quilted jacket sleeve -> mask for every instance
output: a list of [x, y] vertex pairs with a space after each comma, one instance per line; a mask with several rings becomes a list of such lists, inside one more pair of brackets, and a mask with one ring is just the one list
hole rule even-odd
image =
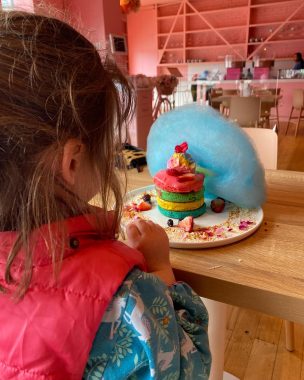
[[157, 277], [135, 269], [128, 276], [118, 291], [104, 316], [94, 342], [84, 374], [83, 379], [93, 380], [102, 379], [106, 380], [119, 379], [165, 379], [169, 380], [178, 379], [208, 379], [211, 362], [207, 333], [208, 321], [207, 311], [200, 299], [186, 283], [177, 283], [168, 288]]

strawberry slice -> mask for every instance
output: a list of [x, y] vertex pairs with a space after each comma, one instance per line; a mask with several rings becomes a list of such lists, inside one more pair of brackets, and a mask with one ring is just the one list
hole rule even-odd
[[177, 177], [177, 181], [180, 182], [184, 182], [191, 181], [195, 178], [195, 174], [193, 173], [188, 173], [181, 175]]
[[167, 174], [171, 176], [175, 176], [176, 177], [180, 175], [180, 172], [177, 170], [173, 168], [169, 168], [171, 169], [166, 169]]
[[135, 209], [134, 208], [132, 205], [127, 205], [125, 206], [124, 206], [123, 210], [129, 212]]
[[137, 208], [138, 211], [146, 211], [151, 210], [152, 206], [151, 203], [144, 201], [143, 201], [139, 203], [136, 208]]
[[191, 216], [187, 216], [182, 220], [178, 222], [178, 226], [183, 229], [187, 232], [192, 232], [193, 230], [193, 224], [194, 226], [193, 217]]

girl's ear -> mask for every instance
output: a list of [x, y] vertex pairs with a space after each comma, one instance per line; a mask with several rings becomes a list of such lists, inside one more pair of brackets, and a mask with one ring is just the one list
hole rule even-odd
[[65, 144], [63, 148], [62, 162], [61, 164], [62, 176], [65, 182], [73, 187], [75, 185], [77, 177], [79, 173], [79, 170], [81, 166], [83, 158], [83, 154], [85, 150], [85, 146], [80, 140], [75, 138], [70, 138]]

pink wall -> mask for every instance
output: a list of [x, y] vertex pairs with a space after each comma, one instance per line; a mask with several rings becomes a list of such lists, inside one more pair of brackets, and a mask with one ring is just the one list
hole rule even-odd
[[64, 0], [50, 0], [43, 2], [40, 1], [42, 0], [32, 0], [35, 13], [36, 13], [65, 20], [64, 4]]
[[48, 0], [48, 3], [51, 4], [58, 9], [64, 9], [64, 0]]
[[[121, 35], [126, 33], [126, 27], [121, 10], [119, 5], [119, 1], [107, 0], [65, 0], [65, 11], [71, 18], [70, 23], [83, 34], [100, 49], [106, 48], [110, 33]], [[127, 56], [121, 55], [115, 55], [114, 57], [117, 64], [123, 72], [128, 73], [128, 67]]]
[[30, 11], [34, 11], [40, 13], [65, 19], [69, 22], [92, 42], [105, 47], [108, 36], [110, 33], [117, 34], [126, 34], [126, 27], [118, 0], [48, 0], [43, 2], [40, 0], [14, 0], [15, 8]]
[[[119, 4], [119, 1], [99, 0], [66, 0], [64, 1], [66, 13], [71, 16], [73, 26], [83, 33], [92, 43], [101, 43], [103, 47], [108, 38], [109, 33], [120, 34], [125, 34], [125, 26], [122, 19], [122, 15]], [[61, 0], [52, 0], [56, 2]]]
[[157, 33], [156, 14], [156, 10], [152, 9], [144, 10], [137, 13], [129, 13], [127, 27], [128, 35], [129, 57], [129, 71], [131, 75], [142, 74], [149, 76], [156, 76], [157, 74], [156, 70], [157, 64], [157, 41], [156, 37]]
[[[43, 7], [47, 9], [48, 7], [53, 8], [60, 10], [63, 10], [64, 8], [64, 0], [47, 0], [49, 1], [45, 1], [45, 6]], [[33, 1], [35, 8], [38, 4], [42, 4], [44, 3], [40, 1], [42, 0], [33, 0]]]
[[65, 10], [71, 18], [71, 22], [75, 28], [76, 28], [83, 34], [92, 42], [96, 44], [101, 42], [105, 44], [105, 33], [103, 19], [104, 21], [104, 16], [103, 1], [93, 0], [65, 0]]
[[[118, 0], [44, 0], [44, 5], [40, 6], [41, 0], [14, 0], [15, 8], [30, 11], [34, 11], [38, 13], [52, 16], [63, 19], [71, 24], [99, 48], [105, 48], [110, 33], [121, 35], [126, 33], [126, 22], [122, 20], [125, 18], [122, 14]], [[127, 71], [127, 56], [120, 56], [116, 55], [115, 59], [123, 71]]]
[[104, 16], [104, 25], [106, 37], [109, 33], [118, 34], [125, 34], [126, 32], [126, 28], [122, 20], [123, 16], [122, 15], [121, 9], [118, 0], [116, 1], [103, 0]]

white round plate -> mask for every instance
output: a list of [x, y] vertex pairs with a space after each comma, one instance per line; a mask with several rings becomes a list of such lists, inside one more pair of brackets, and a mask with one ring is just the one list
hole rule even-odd
[[[194, 227], [193, 232], [185, 232], [182, 228], [178, 227], [178, 219], [173, 219], [174, 223], [174, 227], [168, 227], [167, 222], [169, 218], [161, 214], [158, 210], [156, 199], [156, 194], [154, 184], [146, 187], [137, 189], [130, 192], [126, 195], [122, 220], [122, 226], [124, 227], [135, 219], [140, 218], [147, 219], [159, 224], [164, 228], [169, 238], [170, 247], [177, 248], [188, 248], [190, 249], [216, 247], [236, 242], [254, 233], [262, 223], [263, 219], [263, 212], [262, 208], [250, 209], [241, 208], [227, 201], [224, 211], [220, 213], [214, 213], [210, 208], [210, 199], [205, 199], [207, 208], [206, 213], [199, 217], [194, 219]], [[145, 194], [151, 194], [152, 209], [147, 211], [136, 211], [136, 204], [139, 204]]]

